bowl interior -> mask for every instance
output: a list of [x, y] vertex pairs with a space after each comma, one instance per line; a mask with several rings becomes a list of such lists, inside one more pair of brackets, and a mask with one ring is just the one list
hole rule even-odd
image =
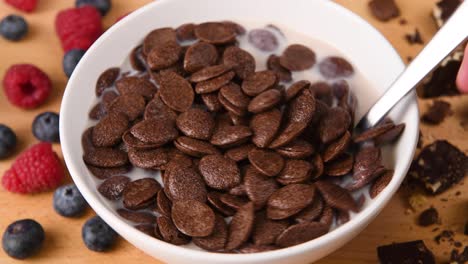
[[125, 238], [148, 253], [168, 261], [175, 255], [187, 259], [205, 260], [209, 263], [235, 263], [241, 261], [267, 261], [308, 251], [317, 251], [309, 261], [320, 258], [344, 244], [371, 221], [388, 201], [397, 189], [407, 172], [415, 149], [418, 133], [418, 112], [414, 93], [408, 96], [389, 114], [394, 121], [406, 123], [406, 130], [396, 145], [385, 148], [383, 154], [386, 167], [396, 169], [391, 183], [375, 200], [367, 200], [362, 211], [352, 217], [350, 222], [315, 240], [293, 247], [266, 253], [243, 255], [220, 254], [210, 253], [174, 246], [147, 236], [133, 228], [115, 213], [113, 204], [109, 202], [96, 191], [97, 180], [89, 173], [82, 160], [81, 134], [89, 126], [88, 111], [96, 101], [94, 91], [96, 81], [100, 74], [108, 68], [122, 65], [128, 54], [143, 38], [152, 29], [165, 26], [176, 27], [184, 23], [229, 20], [241, 22], [251, 21], [258, 25], [272, 24], [291, 29], [309, 37], [328, 43], [345, 55], [366, 78], [370, 86], [365, 89], [354, 89], [359, 101], [358, 115], [362, 114], [372, 101], [385, 91], [403, 69], [404, 65], [396, 52], [391, 46], [375, 29], [355, 15], [330, 1], [297, 0], [292, 4], [286, 1], [274, 0], [259, 0], [255, 1], [243, 0], [232, 1], [210, 0], [189, 1], [181, 0], [159, 0], [133, 13], [108, 30], [88, 51], [75, 70], [68, 83], [62, 103], [60, 127], [61, 140], [65, 161], [76, 184], [94, 210], [108, 223]]

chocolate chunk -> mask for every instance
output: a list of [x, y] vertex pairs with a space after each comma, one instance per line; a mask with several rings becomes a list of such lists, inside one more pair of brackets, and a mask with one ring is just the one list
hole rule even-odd
[[340, 107], [334, 107], [329, 110], [321, 120], [319, 126], [319, 132], [320, 140], [325, 144], [330, 142], [338, 138], [344, 134], [351, 124], [351, 117], [347, 111]]
[[326, 147], [323, 153], [323, 158], [324, 162], [328, 162], [334, 159], [335, 159], [346, 150], [351, 142], [351, 135], [347, 130], [344, 135], [339, 138]]
[[215, 215], [211, 208], [205, 204], [195, 200], [186, 200], [182, 201], [177, 201], [173, 204], [171, 213], [173, 222], [179, 231], [189, 236], [196, 237], [205, 237], [209, 235], [213, 232], [215, 224]]
[[459, 253], [457, 249], [452, 250], [450, 259], [450, 263], [454, 263], [458, 264], [460, 263], [464, 263], [468, 262], [468, 246], [465, 246], [463, 252]]
[[121, 95], [130, 94], [138, 94], [142, 96], [147, 100], [151, 100], [156, 92], [157, 89], [148, 79], [140, 77], [130, 76], [131, 77], [126, 77], [119, 79], [116, 83], [116, 87], [118, 91]]
[[207, 185], [212, 188], [220, 190], [224, 190], [229, 189], [239, 184], [241, 180], [240, 175], [239, 169], [234, 161], [230, 159], [226, 158], [221, 155], [207, 155], [200, 160], [199, 169]]
[[306, 223], [301, 223], [293, 225], [287, 228], [283, 233], [279, 235], [276, 241], [276, 244], [281, 247], [287, 247], [296, 245], [312, 240], [325, 234], [328, 232], [328, 227], [322, 223], [316, 222], [304, 222]]
[[275, 89], [269, 89], [259, 94], [252, 99], [248, 106], [248, 111], [254, 113], [258, 113], [266, 111], [276, 106], [281, 101], [282, 97], [282, 96], [281, 92]]
[[468, 158], [463, 152], [445, 140], [438, 140], [422, 149], [422, 150], [416, 159], [412, 171], [414, 175], [424, 186], [429, 193], [434, 194], [438, 194], [443, 192], [459, 182], [465, 177], [467, 170]]
[[321, 216], [323, 210], [325, 205], [323, 201], [323, 199], [317, 192], [312, 203], [297, 214], [294, 217], [295, 221], [300, 223], [305, 222], [310, 222], [315, 220]]
[[445, 118], [449, 115], [453, 113], [451, 109], [451, 105], [448, 103], [444, 101], [440, 100], [435, 100], [431, 106], [429, 108], [423, 115], [421, 119], [423, 121], [430, 124], [439, 124], [444, 121]]
[[155, 180], [151, 178], [144, 178], [128, 183], [123, 192], [123, 204], [125, 208], [132, 210], [136, 210], [143, 209], [149, 206], [153, 201], [156, 196], [158, 191], [161, 189], [161, 185]]
[[236, 211], [232, 208], [228, 206], [220, 200], [222, 194], [219, 192], [213, 191], [209, 193], [208, 192], [207, 198], [209, 203], [219, 212], [225, 216], [230, 216], [234, 215]]
[[175, 29], [169, 28], [160, 28], [150, 32], [145, 38], [143, 42], [143, 52], [146, 56], [150, 53], [153, 48], [163, 45], [166, 43], [175, 43], [177, 42]]
[[189, 243], [190, 242], [190, 238], [179, 231], [169, 217], [163, 216], [161, 216], [157, 218], [157, 222], [160, 233], [164, 241], [176, 245], [184, 245]]
[[130, 149], [128, 152], [130, 163], [136, 167], [147, 169], [156, 169], [161, 167], [169, 162], [169, 157], [166, 150], [162, 148], [158, 148], [154, 149]]
[[394, 0], [373, 0], [369, 2], [369, 7], [373, 15], [379, 20], [384, 22], [396, 17], [400, 16], [400, 11]]
[[440, 10], [440, 18], [442, 21], [442, 23], [438, 25], [441, 26], [442, 26], [442, 24], [446, 22], [456, 10], [461, 3], [462, 3], [462, 0], [441, 0], [436, 3], [437, 6]]
[[244, 93], [250, 96], [255, 96], [270, 88], [271, 88], [275, 85], [277, 81], [275, 73], [272, 71], [267, 70], [265, 71], [255, 72], [255, 73], [251, 75], [244, 79], [242, 83], [242, 89]]
[[121, 196], [123, 191], [127, 185], [130, 181], [129, 177], [123, 176], [114, 176], [107, 179], [102, 183], [99, 185], [98, 190], [100, 194], [109, 200], [118, 200]]
[[231, 70], [231, 69], [232, 68], [222, 64], [221, 65], [217, 65], [213, 66], [205, 67], [196, 72], [191, 75], [189, 80], [196, 83], [212, 79], [221, 75]]
[[160, 76], [160, 96], [163, 102], [172, 109], [179, 112], [183, 112], [188, 110], [191, 106], [194, 100], [194, 92], [189, 82], [182, 77], [175, 73], [170, 72]]
[[255, 245], [269, 245], [274, 244], [277, 238], [285, 229], [289, 227], [289, 222], [286, 220], [281, 220], [277, 221], [273, 220], [267, 218], [265, 211], [259, 211], [255, 216], [254, 228], [252, 232], [252, 240]]
[[167, 42], [160, 45], [153, 47], [147, 56], [146, 61], [151, 70], [155, 71], [165, 69], [172, 66], [179, 61], [181, 56], [182, 50], [181, 46], [176, 42]]
[[159, 213], [165, 216], [170, 217], [171, 215], [172, 202], [169, 200], [164, 191], [164, 189], [162, 189], [158, 191], [156, 199], [156, 208], [158, 212]]
[[120, 73], [120, 68], [114, 67], [116, 68], [110, 68], [103, 72], [99, 77], [96, 83], [96, 94], [97, 96], [101, 96], [106, 89], [112, 86], [119, 75]]
[[284, 166], [284, 159], [277, 153], [270, 150], [267, 150], [256, 148], [250, 151], [248, 155], [249, 160], [252, 165], [261, 173], [267, 176], [273, 177], [280, 173]]
[[119, 175], [127, 173], [131, 170], [131, 166], [125, 165], [118, 167], [113, 167], [105, 168], [92, 166], [88, 164], [86, 164], [87, 167], [91, 173], [92, 174], [99, 179], [103, 180], [116, 175]]
[[254, 222], [254, 204], [250, 202], [240, 208], [233, 217], [229, 225], [228, 230], [228, 237], [227, 242], [225, 248], [227, 250], [232, 250], [240, 247], [243, 243], [247, 241], [250, 235], [253, 228]]
[[377, 178], [371, 186], [369, 190], [370, 197], [374, 199], [378, 194], [384, 190], [386, 186], [390, 183], [393, 177], [394, 172], [393, 170], [389, 170]]
[[230, 82], [234, 77], [235, 73], [233, 71], [229, 71], [219, 76], [205, 81], [199, 82], [196, 84], [195, 89], [196, 93], [201, 94], [207, 93], [211, 93], [217, 91], [222, 87]]
[[438, 211], [434, 208], [432, 207], [422, 212], [419, 216], [418, 220], [418, 224], [421, 226], [429, 226], [434, 224], [438, 222], [439, 218], [439, 216]]
[[413, 263], [436, 264], [435, 259], [433, 254], [425, 245], [421, 239], [416, 241], [407, 242], [399, 243], [393, 243], [388, 245], [380, 246], [377, 249], [378, 256], [380, 263], [384, 264], [403, 263]]
[[269, 197], [267, 207], [267, 212], [268, 218], [276, 220], [285, 219], [299, 212], [310, 204], [313, 200], [315, 189], [314, 185], [302, 184], [291, 184], [277, 190]]
[[456, 78], [461, 65], [461, 60], [449, 59], [446, 63], [439, 65], [433, 72], [431, 76], [427, 82], [423, 84], [422, 89], [420, 89], [418, 94], [422, 98], [430, 98], [442, 96], [451, 96], [460, 94], [456, 84]]
[[345, 210], [351, 210], [355, 212], [358, 212], [358, 207], [355, 201], [349, 192], [345, 189], [333, 183], [325, 181], [318, 181], [314, 183], [326, 202], [331, 206], [338, 209]]
[[128, 117], [129, 121], [133, 121], [142, 115], [145, 109], [145, 99], [141, 95], [135, 94], [127, 94], [125, 95], [121, 95], [116, 98], [109, 104], [108, 108], [108, 112], [119, 112], [124, 114]]
[[153, 215], [149, 213], [143, 212], [139, 212], [131, 211], [123, 209], [118, 209], [117, 212], [121, 217], [134, 223], [151, 225], [155, 223], [157, 218]]
[[184, 153], [191, 156], [196, 157], [202, 157], [206, 155], [219, 154], [219, 150], [214, 147], [214, 146], [207, 142], [187, 137], [178, 137], [174, 143], [175, 147], [177, 148]]
[[175, 164], [175, 166], [171, 166], [170, 169], [166, 169], [165, 178], [164, 190], [166, 194], [172, 201], [192, 199], [202, 202], [206, 202], [206, 198], [207, 194], [206, 187], [202, 177], [194, 168], [190, 167], [185, 167]]
[[280, 58], [276, 55], [273, 54], [268, 57], [267, 64], [267, 68], [272, 71], [276, 74], [279, 81], [286, 82], [290, 82], [292, 79], [292, 75], [291, 71], [281, 66], [280, 62]]
[[215, 223], [213, 231], [211, 235], [204, 237], [193, 237], [193, 243], [202, 249], [214, 251], [223, 250], [227, 240], [228, 232], [227, 225], [224, 219], [220, 215], [215, 215]]
[[94, 146], [99, 147], [111, 147], [121, 142], [123, 133], [128, 129], [129, 123], [126, 115], [116, 112], [118, 113], [110, 113], [101, 119], [92, 130], [92, 141]]
[[176, 122], [177, 126], [181, 132], [187, 136], [197, 139], [206, 140], [210, 139], [214, 130], [215, 126], [215, 122], [211, 114], [201, 109], [197, 108], [192, 108], [178, 116]]
[[302, 160], [287, 160], [283, 169], [276, 179], [280, 183], [284, 185], [298, 183], [303, 183], [309, 180], [313, 168], [310, 162]]
[[206, 67], [214, 65], [218, 60], [218, 53], [215, 46], [211, 44], [204, 42], [198, 42], [191, 45], [186, 51], [183, 64], [184, 70], [190, 73], [196, 72], [201, 70]]
[[254, 73], [256, 65], [254, 57], [250, 53], [235, 46], [230, 46], [224, 51], [223, 56], [223, 64], [229, 67], [231, 67], [239, 78], [244, 79]]
[[194, 32], [196, 37], [201, 40], [213, 44], [223, 44], [235, 41], [236, 34], [235, 30], [231, 27], [223, 23], [217, 22], [206, 22], [196, 26]]
[[176, 34], [177, 40], [182, 42], [187, 41], [195, 40], [196, 38], [195, 33], [194, 35], [194, 30], [196, 26], [195, 24], [191, 23], [185, 23], [187, 24], [180, 25], [180, 26], [176, 28]]
[[283, 53], [280, 58], [280, 64], [287, 69], [294, 71], [302, 71], [310, 68], [315, 65], [316, 60], [316, 56], [314, 52], [306, 46], [299, 44], [294, 44], [288, 46]]
[[273, 178], [265, 176], [257, 171], [254, 167], [250, 166], [246, 169], [244, 177], [245, 190], [249, 199], [254, 203], [256, 209], [259, 209], [266, 205], [267, 202], [270, 197], [279, 187], [277, 183]]
[[322, 75], [326, 78], [328, 79], [339, 78], [344, 78], [353, 75], [354, 71], [353, 66], [345, 59], [341, 57], [333, 56], [326, 58], [319, 63], [319, 70]]
[[255, 146], [252, 144], [246, 144], [227, 150], [224, 154], [224, 156], [233, 160], [237, 162], [244, 160], [248, 158], [248, 154]]
[[406, 40], [410, 45], [417, 44], [423, 45], [424, 43], [424, 42], [418, 29], [416, 28], [414, 33], [411, 33], [405, 34], [405, 38]]
[[250, 127], [253, 133], [252, 142], [258, 147], [262, 148], [267, 147], [276, 135], [280, 127], [282, 114], [278, 109], [272, 109], [272, 110], [254, 115], [250, 122]]
[[154, 118], [150, 119], [147, 119], [140, 122], [135, 125], [130, 129], [130, 133], [135, 137], [143, 142], [154, 144], [158, 146], [161, 146], [173, 140], [178, 137], [178, 132], [175, 126], [175, 122], [172, 120], [164, 118]]
[[255, 30], [251, 30], [248, 34], [248, 39], [249, 43], [253, 45], [253, 46], [262, 51], [271, 52], [277, 49], [279, 45], [278, 41], [274, 34], [271, 31], [263, 29], [253, 29]]
[[243, 126], [226, 126], [220, 128], [216, 130], [212, 137], [210, 142], [214, 145], [221, 147], [230, 147], [238, 145], [247, 141], [252, 134], [252, 132], [249, 127]]
[[128, 164], [128, 158], [127, 153], [118, 149], [110, 148], [96, 148], [85, 153], [84, 152], [83, 160], [89, 165], [106, 168], [119, 167]]

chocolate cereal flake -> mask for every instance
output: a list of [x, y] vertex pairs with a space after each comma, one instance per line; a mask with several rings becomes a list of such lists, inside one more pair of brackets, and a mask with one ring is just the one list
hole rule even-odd
[[101, 96], [106, 89], [112, 86], [119, 75], [120, 73], [120, 69], [118, 68], [109, 68], [100, 75], [96, 83], [96, 94], [97, 96]]
[[171, 213], [172, 219], [174, 223], [178, 230], [185, 234], [189, 236], [196, 237], [205, 237], [209, 235], [213, 232], [215, 225], [215, 215], [211, 208], [205, 204], [195, 200], [185, 200], [181, 201], [177, 201], [173, 204]]

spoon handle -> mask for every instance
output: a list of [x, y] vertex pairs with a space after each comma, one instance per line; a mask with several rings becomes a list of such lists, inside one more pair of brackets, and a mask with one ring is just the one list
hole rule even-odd
[[365, 129], [375, 125], [407, 94], [430, 72], [459, 45], [463, 41], [468, 37], [468, 1], [464, 1], [453, 15], [412, 62], [390, 87], [384, 94], [370, 109], [359, 122], [358, 127]]

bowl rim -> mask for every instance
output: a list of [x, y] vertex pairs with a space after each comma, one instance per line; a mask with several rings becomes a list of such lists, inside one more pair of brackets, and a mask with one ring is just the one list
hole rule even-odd
[[[73, 180], [85, 198], [96, 213], [114, 229], [119, 233], [124, 233], [139, 240], [147, 239], [170, 254], [184, 254], [187, 259], [206, 259], [221, 262], [234, 256], [236, 261], [265, 261], [301, 253], [337, 240], [344, 234], [359, 228], [361, 221], [369, 223], [384, 207], [397, 191], [407, 172], [411, 163], [411, 158], [405, 161], [403, 174], [395, 176], [385, 190], [368, 206], [355, 217], [345, 224], [316, 239], [291, 247], [266, 252], [243, 254], [219, 253], [190, 249], [168, 243], [151, 237], [139, 231], [123, 220], [118, 217], [101, 203], [88, 188], [83, 176], [78, 173], [78, 162], [71, 157], [72, 149], [70, 139], [66, 133], [65, 122], [60, 122], [60, 133], [61, 147], [66, 165]], [[121, 25], [157, 6], [162, 5], [173, 0], [160, 0], [150, 3], [136, 10], [108, 29], [89, 49], [76, 68], [75, 72], [79, 72], [88, 59], [102, 43], [106, 41], [107, 37], [119, 31]], [[386, 45], [386, 49], [392, 51], [392, 56], [399, 60], [402, 71], [405, 66], [397, 51], [379, 31], [358, 15], [333, 1], [322, 1], [324, 5], [328, 5], [336, 10], [340, 14], [356, 21], [363, 29], [381, 40]], [[60, 119], [66, 118], [71, 111], [67, 106], [72, 99], [70, 94], [77, 79], [77, 74], [73, 74], [67, 84], [62, 100], [60, 112]], [[409, 99], [408, 108], [418, 113], [416, 97], [414, 91], [405, 97]], [[413, 157], [416, 149], [417, 131], [412, 146], [408, 146], [410, 150], [410, 157]], [[416, 130], [419, 131], [419, 123], [416, 123]]]

